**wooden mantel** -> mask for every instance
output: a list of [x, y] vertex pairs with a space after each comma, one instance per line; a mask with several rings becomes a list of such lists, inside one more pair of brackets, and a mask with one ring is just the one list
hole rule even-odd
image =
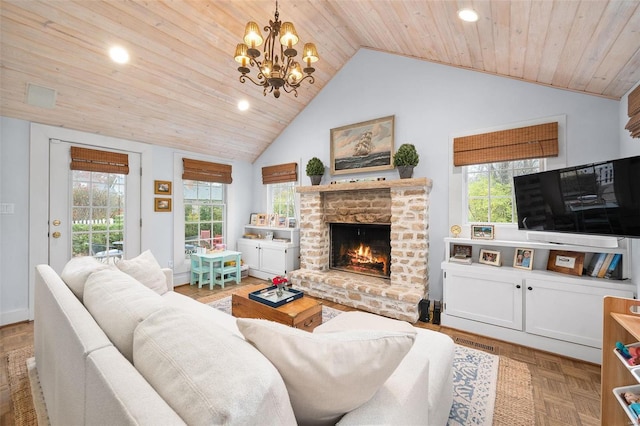
[[391, 180], [367, 181], [344, 183], [338, 183], [325, 185], [300, 186], [295, 189], [299, 193], [329, 192], [361, 190], [382, 189], [417, 187], [428, 187], [430, 191], [432, 184], [432, 180], [425, 177], [420, 178], [400, 179]]

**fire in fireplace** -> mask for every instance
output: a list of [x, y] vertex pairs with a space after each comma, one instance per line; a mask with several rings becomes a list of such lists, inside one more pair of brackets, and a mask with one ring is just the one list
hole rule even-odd
[[390, 255], [391, 251], [390, 238], [390, 225], [378, 224], [356, 224], [330, 223], [330, 268], [367, 275], [386, 278], [390, 278]]

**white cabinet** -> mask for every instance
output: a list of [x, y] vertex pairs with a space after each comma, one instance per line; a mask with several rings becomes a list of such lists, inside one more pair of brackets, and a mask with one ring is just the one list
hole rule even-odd
[[[601, 361], [603, 297], [608, 296], [634, 298], [635, 286], [628, 280], [611, 280], [570, 275], [544, 270], [549, 249], [565, 250], [563, 246], [553, 245], [547, 247], [540, 243], [520, 242], [481, 241], [446, 238], [446, 245], [468, 244], [473, 246], [473, 263], [469, 265], [446, 261], [442, 263], [444, 278], [442, 324], [451, 327], [511, 342], [597, 363]], [[513, 258], [513, 247], [532, 248], [536, 248], [537, 264], [533, 270], [522, 270], [508, 266]], [[491, 266], [477, 263], [477, 252], [485, 247], [507, 253], [502, 267]], [[572, 246], [572, 251], [603, 251], [595, 248]], [[622, 253], [628, 262], [630, 252], [625, 247], [611, 250]], [[447, 260], [452, 247], [447, 247]]]
[[[246, 233], [259, 236], [264, 238], [243, 238], [237, 241], [237, 250], [242, 252], [242, 258], [249, 267], [249, 275], [263, 279], [271, 278], [277, 275], [285, 275], [294, 270], [299, 268], [299, 229], [295, 228], [280, 228], [256, 227], [247, 225], [245, 228]], [[267, 240], [263, 237], [268, 233], [272, 233], [274, 240]]]
[[482, 272], [474, 270], [465, 265], [452, 265], [446, 271], [446, 296], [445, 301], [447, 314], [495, 325], [520, 330], [522, 329], [522, 288], [519, 277], [506, 275], [497, 277], [489, 271]]

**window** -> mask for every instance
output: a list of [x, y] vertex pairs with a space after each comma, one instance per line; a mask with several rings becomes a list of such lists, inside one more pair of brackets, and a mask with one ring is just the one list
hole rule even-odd
[[220, 244], [224, 244], [225, 238], [226, 199], [225, 192], [225, 184], [214, 182], [191, 180], [183, 180], [184, 218], [185, 230], [184, 234], [185, 242], [185, 259], [195, 252], [197, 247], [212, 248]]
[[515, 208], [515, 200], [513, 188], [513, 177], [536, 172], [544, 170], [545, 163], [543, 159], [528, 159], [512, 161], [463, 166], [463, 180], [464, 190], [467, 206], [467, 222], [516, 223], [517, 219]]
[[125, 205], [125, 184], [126, 174], [96, 172], [79, 170], [72, 170], [73, 201], [72, 210], [72, 253], [73, 257], [90, 255], [104, 261], [109, 261], [113, 258], [118, 258], [122, 257]]
[[286, 182], [284, 183], [280, 183], [267, 185], [268, 191], [268, 212], [288, 217], [295, 217], [295, 182]]

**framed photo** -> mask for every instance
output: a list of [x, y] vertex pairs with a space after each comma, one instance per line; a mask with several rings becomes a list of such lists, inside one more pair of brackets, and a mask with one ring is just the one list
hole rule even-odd
[[172, 200], [169, 198], [155, 198], [155, 200], [154, 211], [159, 212], [171, 212], [172, 210]]
[[454, 257], [459, 258], [471, 258], [472, 254], [472, 246], [470, 245], [462, 245], [454, 244], [453, 247], [453, 251], [452, 253]]
[[282, 228], [286, 228], [287, 226], [287, 217], [283, 215], [278, 215], [278, 218], [277, 227]]
[[533, 265], [534, 251], [533, 249], [525, 248], [516, 248], [514, 255], [513, 267], [521, 269], [532, 270]]
[[257, 216], [257, 226], [266, 226], [268, 223], [268, 218], [267, 214], [262, 213], [258, 213]]
[[258, 221], [258, 213], [252, 213], [250, 216], [250, 225], [257, 225]]
[[490, 240], [494, 239], [494, 225], [471, 225], [471, 239], [479, 239]]
[[581, 252], [562, 251], [556, 250], [550, 250], [547, 265], [547, 270], [573, 275], [581, 276], [583, 272], [585, 253]]
[[330, 148], [331, 174], [335, 175], [362, 172], [389, 170], [394, 169], [392, 159], [394, 148], [394, 116], [389, 116], [336, 128], [330, 130], [331, 143]]
[[296, 228], [296, 219], [292, 217], [290, 218], [288, 218], [288, 227], [291, 228]]
[[155, 180], [154, 183], [154, 194], [171, 195], [172, 193], [172, 183], [169, 181], [165, 181]]
[[501, 266], [501, 251], [494, 251], [492, 250], [480, 249], [479, 262], [480, 263], [486, 264], [494, 266]]

